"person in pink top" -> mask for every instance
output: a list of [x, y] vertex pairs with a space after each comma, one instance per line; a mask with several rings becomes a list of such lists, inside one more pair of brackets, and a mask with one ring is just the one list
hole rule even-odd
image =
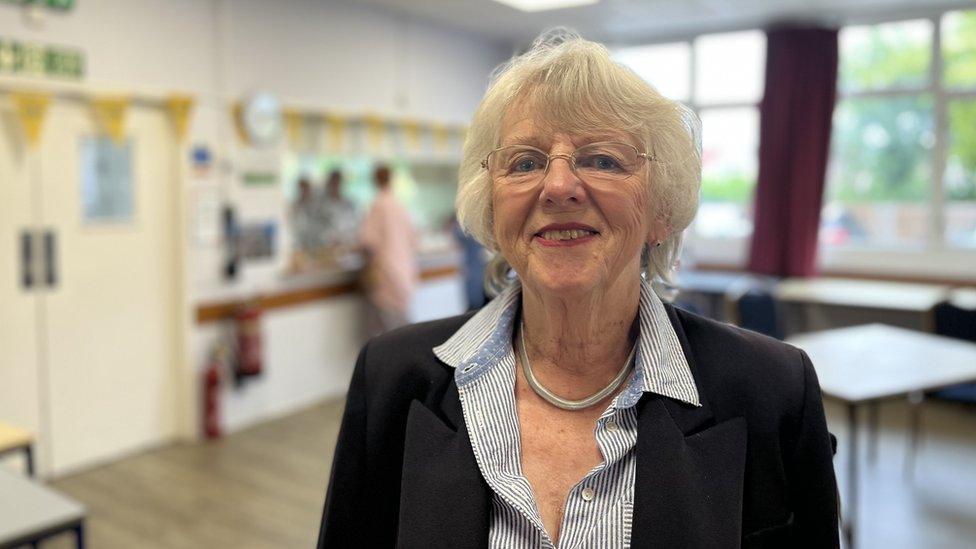
[[418, 270], [415, 256], [417, 241], [408, 211], [393, 193], [390, 182], [391, 176], [389, 168], [381, 166], [374, 171], [374, 179], [378, 192], [366, 215], [360, 231], [360, 240], [366, 255], [367, 264], [365, 270], [364, 283], [369, 303], [367, 310], [367, 331], [373, 336], [408, 323], [408, 310], [418, 278]]

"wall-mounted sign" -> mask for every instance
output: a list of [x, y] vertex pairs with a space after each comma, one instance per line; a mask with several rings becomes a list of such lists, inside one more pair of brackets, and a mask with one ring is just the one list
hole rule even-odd
[[0, 74], [8, 74], [39, 77], [53, 77], [75, 79], [81, 79], [84, 75], [84, 55], [80, 51], [67, 48], [0, 39]]
[[75, 4], [75, 0], [0, 0], [4, 3], [29, 6], [39, 6], [59, 10], [69, 10], [73, 8]]

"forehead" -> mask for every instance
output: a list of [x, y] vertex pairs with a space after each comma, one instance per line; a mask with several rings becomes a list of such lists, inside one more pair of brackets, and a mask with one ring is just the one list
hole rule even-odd
[[619, 141], [638, 146], [638, 141], [632, 134], [616, 128], [610, 121], [584, 121], [582, 116], [577, 118], [570, 113], [561, 114], [550, 109], [540, 109], [530, 96], [523, 100], [515, 102], [505, 111], [499, 131], [499, 146], [523, 144], [546, 148], [561, 139], [569, 140], [575, 146], [602, 141]]

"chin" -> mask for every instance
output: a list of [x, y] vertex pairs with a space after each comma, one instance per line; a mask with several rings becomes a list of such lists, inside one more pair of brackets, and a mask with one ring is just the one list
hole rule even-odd
[[600, 280], [586, 269], [582, 269], [570, 267], [560, 268], [551, 266], [539, 272], [530, 272], [527, 280], [523, 278], [523, 284], [527, 284], [532, 287], [558, 295], [578, 295], [588, 293], [600, 285]]

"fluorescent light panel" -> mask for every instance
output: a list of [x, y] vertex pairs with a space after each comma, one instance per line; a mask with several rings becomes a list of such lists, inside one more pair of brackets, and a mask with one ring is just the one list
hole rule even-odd
[[494, 0], [494, 1], [525, 12], [535, 12], [590, 5], [598, 3], [601, 0]]

